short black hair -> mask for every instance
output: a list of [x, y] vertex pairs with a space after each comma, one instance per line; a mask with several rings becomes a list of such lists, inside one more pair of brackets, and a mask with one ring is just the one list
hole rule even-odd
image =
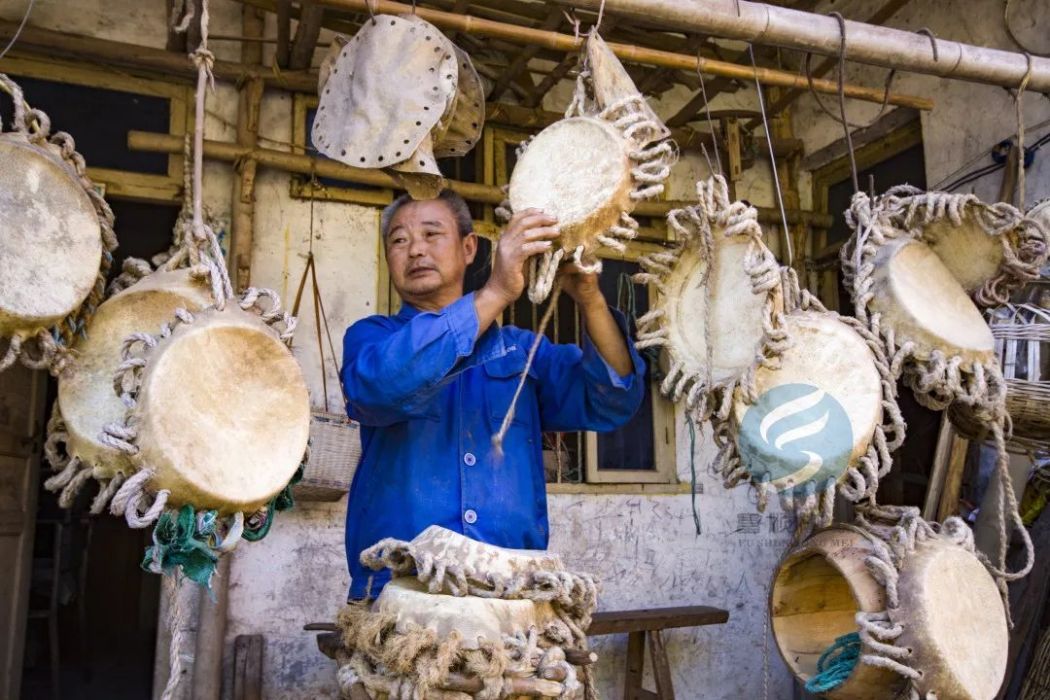
[[[472, 217], [467, 204], [463, 197], [450, 189], [446, 188], [440, 192], [435, 199], [444, 202], [454, 217], [459, 235], [464, 237], [473, 231]], [[382, 211], [380, 222], [382, 239], [385, 241], [390, 231], [390, 227], [395, 214], [406, 204], [417, 201], [408, 194], [403, 194], [397, 198]]]

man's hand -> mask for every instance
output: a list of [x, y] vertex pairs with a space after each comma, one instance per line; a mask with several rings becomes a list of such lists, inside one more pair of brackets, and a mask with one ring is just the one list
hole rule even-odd
[[528, 258], [551, 249], [553, 240], [560, 235], [556, 219], [536, 209], [526, 209], [514, 215], [498, 240], [489, 279], [482, 289], [475, 294], [475, 305], [479, 321], [479, 334], [485, 330], [506, 308], [521, 296], [526, 284], [524, 267]]
[[523, 292], [526, 283], [524, 265], [531, 256], [551, 250], [553, 239], [557, 238], [560, 232], [556, 225], [557, 219], [535, 209], [528, 209], [514, 214], [498, 241], [491, 274], [486, 286], [504, 298], [508, 305], [516, 300]]
[[581, 311], [587, 308], [600, 307], [604, 308], [607, 304], [600, 290], [597, 273], [582, 273], [576, 265], [573, 263], [563, 266], [559, 273], [562, 290], [573, 299]]

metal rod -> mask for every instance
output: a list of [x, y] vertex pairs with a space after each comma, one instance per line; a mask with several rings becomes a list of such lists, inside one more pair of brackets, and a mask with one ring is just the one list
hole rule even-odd
[[[559, 51], [572, 52], [580, 50], [586, 38], [560, 33], [451, 13], [388, 0], [375, 0], [371, 3], [376, 12], [388, 14], [401, 14], [412, 13], [442, 29], [503, 39], [514, 43], [535, 45]], [[780, 70], [760, 68], [756, 71], [751, 67], [701, 57], [619, 43], [608, 42], [609, 48], [620, 58], [630, 62], [691, 71], [700, 70], [710, 74], [750, 81], [755, 79], [764, 84], [786, 87], [806, 88], [807, 82], [803, 76]], [[882, 89], [851, 85], [847, 85], [844, 90], [847, 97], [882, 104], [886, 96]], [[890, 104], [925, 110], [933, 109], [933, 100], [923, 97], [890, 93], [888, 100]], [[365, 0], [318, 0], [317, 4], [339, 9], [357, 12], [366, 12], [370, 3]], [[839, 86], [832, 80], [815, 80], [813, 86], [818, 93], [837, 94]], [[928, 45], [926, 37], [920, 37]]]
[[[558, 3], [596, 11], [602, 4], [606, 13], [637, 20], [644, 19], [680, 31], [706, 33], [713, 36], [787, 48], [830, 56], [838, 56], [841, 32], [834, 18], [787, 8], [742, 0], [706, 0], [702, 2], [686, 0], [572, 0]], [[848, 52], [851, 61], [966, 81], [1017, 88], [1028, 70], [1024, 54], [938, 39], [936, 58], [929, 37], [922, 34], [847, 20]], [[1050, 93], [1050, 59], [1032, 57], [1032, 77], [1027, 86], [1028, 91]]]

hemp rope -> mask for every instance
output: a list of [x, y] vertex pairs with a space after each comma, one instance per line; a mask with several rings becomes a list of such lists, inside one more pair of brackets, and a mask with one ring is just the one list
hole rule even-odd
[[[514, 416], [518, 400], [522, 392], [537, 351], [544, 338], [546, 329], [556, 309], [561, 290], [561, 282], [555, 280], [547, 308], [536, 331], [534, 339], [531, 345], [516, 388], [498, 431], [492, 438], [492, 443], [498, 455], [502, 455], [502, 444]], [[550, 268], [556, 271], [557, 266]]]
[[114, 216], [109, 206], [86, 173], [86, 161], [76, 149], [74, 138], [62, 130], [51, 134], [51, 122], [46, 113], [27, 104], [20, 87], [5, 74], [0, 73], [0, 89], [11, 97], [13, 106], [13, 119], [10, 125], [14, 132], [25, 137], [30, 145], [62, 160], [69, 174], [82, 188], [91, 202], [96, 214], [100, 229], [102, 253], [99, 269], [93, 287], [80, 306], [51, 328], [30, 332], [17, 333], [7, 339], [7, 347], [0, 361], [0, 373], [19, 361], [29, 369], [47, 369], [56, 378], [65, 370], [72, 359], [71, 347], [90, 321], [104, 296], [106, 278], [113, 260], [112, 253], [117, 247], [117, 239], [113, 230]]
[[[913, 188], [897, 187], [878, 198], [857, 192], [845, 217], [855, 234], [842, 250], [841, 257], [845, 283], [854, 301], [858, 325], [863, 325], [884, 344], [892, 379], [903, 378], [922, 404], [939, 411], [956, 402], [968, 406], [976, 419], [991, 430], [997, 455], [996, 472], [1000, 494], [995, 513], [1000, 541], [995, 563], [974, 548], [972, 531], [959, 517], [947, 518], [943, 524], [925, 522], [917, 509], [876, 505], [874, 498], [858, 509], [858, 523], [875, 546], [875, 553], [864, 561], [870, 572], [886, 590], [888, 609], [895, 609], [899, 603], [897, 584], [899, 568], [918, 543], [939, 535], [971, 552], [983, 563], [1000, 591], [1008, 623], [1012, 628], [1007, 583], [1027, 575], [1033, 566], [1034, 548], [1020, 515], [1009, 472], [1005, 441], [1010, 420], [1005, 407], [1006, 387], [997, 360], [963, 369], [960, 360], [935, 349], [926, 360], [915, 356], [915, 344], [907, 340], [899, 345], [892, 331], [881, 327], [881, 315], [867, 308], [873, 297], [874, 258], [881, 246], [904, 235], [921, 240], [921, 231], [913, 227], [916, 215], [922, 214], [926, 222], [947, 217], [959, 226], [965, 213], [990, 233], [1015, 225], [1018, 214], [1010, 205], [989, 207], [968, 196], [916, 192]], [[909, 650], [894, 646], [904, 627], [891, 621], [888, 612], [856, 614], [862, 642], [874, 653], [863, 653], [861, 662], [888, 668], [909, 679], [909, 698], [921, 696], [914, 682], [922, 673], [908, 664]], [[1025, 553], [1025, 564], [1015, 573], [1005, 569], [1008, 543], [1007, 518], [1021, 535]], [[985, 287], [990, 296], [1008, 282]]]
[[549, 571], [538, 565], [518, 570], [510, 579], [484, 571], [494, 555], [482, 555], [469, 564], [449, 558], [449, 552], [434, 552], [397, 539], [385, 539], [361, 553], [362, 564], [376, 571], [387, 567], [395, 576], [413, 576], [426, 585], [430, 593], [505, 599], [523, 599], [550, 603], [558, 619], [541, 630], [531, 629], [504, 636], [502, 645], [481, 641], [478, 649], [464, 649], [458, 632], [440, 640], [434, 631], [413, 623], [399, 622], [396, 615], [369, 610], [366, 603], [350, 603], [338, 617], [344, 633], [343, 643], [348, 653], [339, 672], [339, 682], [345, 695], [359, 681], [371, 692], [387, 693], [391, 698], [422, 700], [430, 690], [439, 687], [453, 670], [481, 679], [484, 688], [476, 694], [464, 693], [462, 697], [484, 700], [506, 697], [510, 694], [509, 678], [517, 677], [545, 678], [556, 668], [562, 688], [559, 698], [577, 698], [582, 688], [587, 698], [597, 698], [588, 666], [581, 669], [583, 680], [577, 679], [576, 668], [565, 661], [564, 646], [587, 650], [586, 631], [597, 603], [597, 585], [592, 577], [563, 571]]

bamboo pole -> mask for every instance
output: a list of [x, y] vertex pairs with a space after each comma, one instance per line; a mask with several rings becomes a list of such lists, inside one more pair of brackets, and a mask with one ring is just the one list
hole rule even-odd
[[[560, 4], [594, 10], [604, 6], [604, 12], [621, 17], [651, 22], [680, 31], [706, 33], [713, 36], [781, 47], [830, 56], [838, 56], [841, 34], [837, 20], [831, 17], [778, 6], [738, 0], [555, 0]], [[929, 37], [913, 32], [846, 20], [847, 58], [855, 62], [967, 81], [1017, 88], [1025, 76], [1028, 64], [1024, 54], [938, 39], [936, 59]], [[1026, 90], [1043, 93], [1050, 92], [1050, 58], [1031, 57], [1032, 74]]]
[[[204, 157], [232, 163], [242, 159], [254, 159], [261, 166], [297, 173], [342, 180], [348, 182], [395, 189], [399, 187], [392, 177], [379, 170], [360, 169], [329, 159], [262, 148], [252, 148], [234, 143], [204, 140]], [[131, 130], [128, 134], [128, 145], [131, 150], [164, 153], [181, 153], [183, 141], [180, 137], [167, 134]], [[497, 186], [450, 180], [447, 185], [467, 200], [496, 205], [506, 199], [503, 191]], [[830, 227], [833, 220], [830, 215], [802, 210], [787, 210], [788, 224], [798, 224], [825, 229]], [[689, 206], [692, 202], [671, 200], [639, 202], [634, 212], [641, 216], [664, 216], [671, 209]], [[773, 208], [757, 207], [759, 220], [766, 223], [780, 223], [779, 211]]]
[[[519, 44], [531, 44], [559, 51], [572, 52], [580, 50], [586, 38], [457, 14], [386, 0], [318, 0], [318, 4], [353, 12], [368, 12], [371, 3], [375, 12], [390, 14], [403, 14], [412, 13], [442, 29], [502, 39]], [[763, 84], [785, 87], [807, 88], [806, 78], [789, 72], [765, 68], [755, 68], [691, 55], [687, 55], [619, 43], [609, 42], [608, 46], [620, 58], [631, 62], [663, 67], [703, 72], [730, 78], [752, 81], [756, 79]], [[843, 90], [848, 97], [882, 104], [886, 96], [882, 89], [847, 84]], [[933, 109], [933, 102], [929, 98], [891, 93], [888, 98], [890, 104], [925, 110]], [[836, 81], [818, 79], [813, 81], [814, 90], [837, 95], [838, 87]]]

